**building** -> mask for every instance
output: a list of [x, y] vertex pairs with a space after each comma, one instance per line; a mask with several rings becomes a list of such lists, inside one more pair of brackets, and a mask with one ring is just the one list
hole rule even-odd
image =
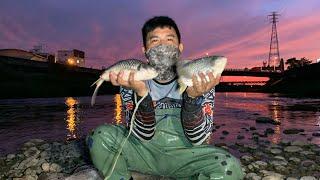
[[19, 58], [23, 59], [27, 59], [37, 61], [48, 62], [48, 57], [44, 56], [42, 56], [38, 54], [31, 52], [19, 49], [0, 49], [0, 56], [5, 56]]
[[85, 54], [84, 52], [79, 50], [74, 49], [72, 50], [59, 50], [57, 53], [55, 61], [57, 63], [68, 64], [68, 65], [84, 67], [85, 65]]

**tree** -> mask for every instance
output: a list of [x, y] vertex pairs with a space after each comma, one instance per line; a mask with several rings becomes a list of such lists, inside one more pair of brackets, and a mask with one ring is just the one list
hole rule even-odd
[[294, 57], [295, 58], [291, 58], [285, 61], [287, 62], [284, 64], [288, 65], [288, 69], [291, 69], [303, 67], [303, 66], [311, 64], [312, 61], [307, 59], [307, 58], [304, 57], [299, 60]]

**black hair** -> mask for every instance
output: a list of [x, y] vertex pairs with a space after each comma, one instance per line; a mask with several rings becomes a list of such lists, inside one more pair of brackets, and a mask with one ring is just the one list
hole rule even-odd
[[174, 28], [174, 29], [176, 33], [178, 38], [178, 42], [180, 43], [181, 39], [180, 33], [178, 28], [174, 20], [173, 21], [170, 17], [164, 16], [156, 16], [152, 18], [148, 20], [147, 20], [143, 26], [142, 30], [143, 44], [145, 48], [146, 46], [146, 42], [147, 34], [155, 29], [159, 27], [161, 28], [166, 27], [170, 27]]

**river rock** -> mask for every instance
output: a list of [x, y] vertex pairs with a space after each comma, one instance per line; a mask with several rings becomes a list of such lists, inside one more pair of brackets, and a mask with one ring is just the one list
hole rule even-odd
[[253, 180], [261, 180], [262, 178], [255, 173], [250, 173], [246, 174], [245, 178], [246, 176], [246, 179]]
[[248, 155], [243, 155], [242, 157], [241, 155], [241, 160], [242, 160], [248, 163], [254, 160], [254, 158], [252, 156]]
[[291, 144], [292, 143], [288, 140], [286, 139], [282, 139], [284, 140], [281, 140], [280, 144], [287, 146]]
[[303, 167], [307, 167], [307, 168], [312, 166], [315, 165], [315, 162], [311, 160], [305, 160], [301, 162], [301, 164]]
[[320, 132], [316, 132], [311, 134], [313, 135], [311, 136], [320, 137]]
[[225, 130], [223, 131], [222, 132], [223, 135], [228, 135], [229, 133], [229, 132]]
[[279, 160], [272, 160], [270, 163], [271, 165], [276, 166], [285, 166], [289, 163], [287, 161]]
[[268, 123], [276, 125], [280, 125], [282, 123], [280, 122], [275, 120], [269, 117], [259, 117], [256, 119], [256, 123]]
[[17, 156], [14, 154], [9, 154], [6, 156], [6, 160], [9, 161], [15, 158]]
[[298, 178], [292, 177], [287, 177], [286, 180], [300, 180]]
[[316, 180], [318, 179], [312, 176], [304, 176], [299, 179], [301, 180]]
[[287, 152], [292, 153], [299, 152], [303, 150], [301, 147], [295, 146], [288, 146], [284, 148], [284, 151]]
[[284, 175], [282, 175], [278, 173], [272, 171], [262, 170], [259, 172], [261, 173], [266, 177], [263, 177], [267, 179], [265, 180], [273, 180], [282, 179], [280, 180], [284, 179]]
[[27, 157], [31, 157], [32, 156], [37, 157], [40, 153], [40, 151], [35, 147], [30, 147], [30, 148], [23, 152], [23, 154]]
[[295, 140], [297, 141], [294, 141], [290, 144], [293, 146], [306, 146], [309, 144], [307, 142], [299, 140]]
[[45, 172], [49, 172], [50, 170], [50, 164], [48, 163], [43, 163], [41, 166], [42, 170]]
[[274, 156], [273, 158], [276, 160], [285, 161], [287, 160], [282, 156]]
[[270, 152], [273, 154], [281, 154], [282, 152], [282, 150], [280, 149], [270, 149]]
[[50, 172], [61, 172], [61, 166], [55, 163], [51, 163], [53, 164], [50, 164], [50, 169], [49, 167]]
[[92, 168], [93, 169], [86, 169], [73, 174], [73, 175], [70, 176], [65, 179], [66, 180], [102, 180], [104, 179], [102, 175], [96, 170]]
[[291, 162], [296, 163], [296, 164], [301, 162], [301, 160], [299, 158], [295, 157], [290, 157], [289, 160]]
[[290, 128], [292, 129], [286, 129], [282, 132], [285, 134], [297, 134], [301, 132], [304, 132], [304, 129]]
[[276, 132], [271, 128], [267, 128], [264, 133], [267, 134], [274, 134]]

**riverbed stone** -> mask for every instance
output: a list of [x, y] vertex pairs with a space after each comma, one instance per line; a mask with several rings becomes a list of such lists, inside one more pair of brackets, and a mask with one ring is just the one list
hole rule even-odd
[[30, 147], [30, 148], [23, 152], [23, 154], [27, 157], [32, 157], [30, 156], [37, 157], [40, 153], [40, 151], [35, 147]]
[[283, 160], [272, 160], [270, 163], [271, 165], [276, 166], [281, 166], [279, 165], [285, 166], [289, 163], [288, 162]]
[[271, 150], [270, 148], [270, 152], [273, 154], [281, 154], [283, 152], [281, 151], [283, 150], [279, 149], [272, 148]]
[[292, 153], [299, 152], [303, 150], [301, 147], [295, 146], [288, 146], [284, 148], [284, 151], [287, 152]]
[[301, 180], [316, 180], [318, 179], [312, 176], [304, 176], [299, 179]]
[[292, 128], [288, 129], [286, 129], [282, 132], [285, 134], [290, 134], [288, 135], [293, 134], [297, 134], [301, 132], [304, 132], [304, 129]]
[[301, 162], [301, 159], [300, 159], [296, 157], [290, 157], [289, 160], [291, 162], [296, 163], [296, 164]]
[[312, 133], [312, 136], [316, 137], [320, 137], [320, 132], [316, 132]]
[[279, 178], [282, 179], [284, 178], [284, 175], [271, 171], [265, 170], [260, 170], [259, 172], [268, 179], [270, 178], [279, 179]]
[[307, 167], [307, 168], [312, 166], [315, 165], [315, 162], [311, 160], [305, 160], [301, 162], [301, 164], [303, 167]]
[[294, 146], [305, 146], [309, 145], [309, 143], [304, 141], [298, 140], [296, 140], [292, 142], [291, 145]]
[[245, 178], [246, 176], [246, 179], [253, 180], [261, 180], [262, 178], [255, 173], [250, 173], [246, 174]]
[[269, 117], [259, 117], [256, 119], [256, 123], [267, 123], [276, 125], [280, 125], [282, 123], [279, 121], [277, 121]]
[[254, 160], [254, 158], [252, 156], [248, 155], [243, 155], [242, 157], [241, 155], [241, 160], [243, 160], [243, 161], [248, 163]]

